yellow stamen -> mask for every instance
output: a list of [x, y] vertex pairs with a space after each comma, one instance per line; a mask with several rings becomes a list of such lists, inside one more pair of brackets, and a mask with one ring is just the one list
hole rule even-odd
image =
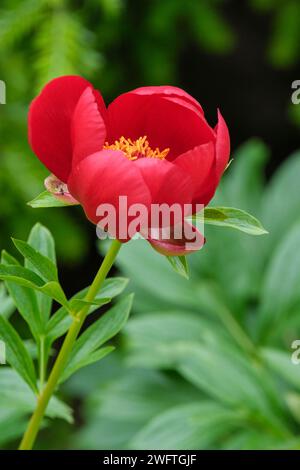
[[134, 141], [130, 138], [126, 139], [123, 135], [119, 140], [117, 140], [112, 144], [105, 142], [103, 149], [119, 150], [123, 151], [129, 160], [135, 160], [141, 157], [153, 158], [157, 158], [162, 160], [166, 157], [169, 152], [170, 148], [167, 148], [162, 151], [161, 152], [157, 146], [154, 151], [150, 146], [146, 136], [141, 137]]

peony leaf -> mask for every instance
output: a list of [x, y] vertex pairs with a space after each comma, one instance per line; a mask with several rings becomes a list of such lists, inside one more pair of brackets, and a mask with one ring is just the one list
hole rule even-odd
[[35, 369], [31, 358], [19, 335], [12, 325], [7, 321], [4, 317], [0, 316], [0, 339], [3, 340], [6, 346], [7, 354], [7, 359], [10, 364], [19, 374], [35, 393], [37, 391]]
[[47, 257], [43, 255], [34, 249], [31, 245], [24, 241], [20, 240], [12, 239], [14, 244], [18, 250], [24, 257], [34, 268], [42, 278], [46, 281], [52, 281], [56, 282], [58, 280], [58, 276], [57, 269], [54, 263]]
[[175, 272], [187, 279], [189, 279], [189, 271], [188, 264], [187, 260], [185, 256], [166, 256], [167, 259], [171, 265]]
[[258, 219], [243, 210], [229, 207], [207, 207], [201, 212], [192, 216], [190, 220], [198, 222], [204, 222], [206, 224], [233, 228], [252, 235], [262, 235], [268, 233], [261, 224]]
[[47, 191], [44, 191], [35, 198], [27, 203], [30, 207], [35, 208], [42, 208], [61, 207], [78, 205], [78, 203], [71, 200], [69, 201], [57, 198], [51, 193]]

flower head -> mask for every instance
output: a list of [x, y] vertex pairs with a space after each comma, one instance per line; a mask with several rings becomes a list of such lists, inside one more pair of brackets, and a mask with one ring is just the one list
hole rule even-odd
[[[218, 124], [214, 129], [207, 123], [201, 105], [183, 90], [170, 86], [143, 87], [121, 95], [106, 108], [101, 95], [89, 82], [79, 76], [64, 76], [56, 79], [47, 84], [31, 104], [29, 114], [29, 139], [32, 149], [45, 166], [67, 187], [70, 194], [84, 207], [87, 217], [97, 225], [101, 220], [98, 209], [101, 204], [112, 204], [120, 217], [119, 196], [127, 196], [127, 206], [139, 204], [149, 208], [154, 204], [161, 204], [185, 206], [190, 204], [192, 213], [197, 204], [207, 205], [213, 196], [228, 162], [230, 150], [229, 132], [222, 116], [218, 111]], [[187, 252], [184, 239], [176, 240], [171, 235], [170, 240], [162, 240], [160, 234], [153, 238], [153, 230], [149, 240], [154, 248], [166, 254], [183, 254]], [[172, 234], [177, 223], [185, 226], [184, 220], [174, 217], [170, 223]], [[145, 224], [155, 229], [163, 227], [152, 227], [147, 217], [139, 229], [145, 234]], [[120, 233], [116, 226], [116, 237]]]

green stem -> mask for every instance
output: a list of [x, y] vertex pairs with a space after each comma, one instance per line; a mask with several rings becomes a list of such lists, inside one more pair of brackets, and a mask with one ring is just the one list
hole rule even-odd
[[[36, 408], [31, 418], [18, 450], [27, 450], [32, 449], [43, 417], [48, 404], [57, 386], [60, 377], [67, 363], [71, 351], [89, 310], [88, 304], [77, 314], [72, 323], [66, 336], [60, 351], [44, 388], [39, 395]], [[86, 302], [92, 302], [99, 291], [108, 273], [112, 266], [121, 246], [120, 241], [114, 240], [101, 265], [99, 270], [92, 283], [85, 298]]]
[[45, 359], [45, 337], [43, 336], [41, 336], [39, 340], [40, 340], [40, 344], [39, 359], [39, 379], [40, 383], [39, 384], [40, 390], [42, 390], [44, 386], [45, 378], [45, 366], [46, 368]]

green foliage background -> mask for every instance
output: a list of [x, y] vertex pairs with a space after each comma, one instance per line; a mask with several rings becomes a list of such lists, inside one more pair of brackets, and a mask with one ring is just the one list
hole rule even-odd
[[[299, 151], [289, 157], [266, 184], [265, 169], [274, 158], [260, 139], [251, 139], [237, 150], [233, 139], [234, 160], [213, 203], [244, 208], [259, 218], [271, 234], [261, 238], [253, 238], [229, 229], [206, 227], [207, 244], [201, 252], [190, 257], [191, 277], [189, 282], [176, 275], [164, 259], [140, 242], [129, 244], [122, 249], [118, 264], [119, 272], [130, 278], [129, 291], [136, 293], [132, 316], [124, 332], [117, 339], [118, 350], [98, 364], [83, 369], [64, 385], [63, 396], [75, 410], [75, 426], [70, 424], [69, 409], [61, 405], [52, 415], [38, 442], [39, 448], [223, 448], [244, 449], [267, 448], [300, 448], [300, 367], [291, 362], [291, 343], [300, 336], [300, 244]], [[234, 2], [219, 0], [154, 0], [150, 1], [94, 0], [87, 2], [71, 0], [2, 0], [0, 15], [0, 77], [7, 84], [7, 105], [0, 105], [1, 120], [0, 131], [0, 242], [2, 249], [10, 246], [10, 235], [25, 239], [33, 223], [40, 221], [50, 229], [56, 241], [59, 264], [64, 267], [64, 282], [71, 293], [83, 287], [76, 278], [91, 280], [95, 263], [96, 246], [94, 229], [85, 220], [79, 208], [34, 211], [25, 204], [40, 192], [47, 173], [28, 148], [26, 132], [26, 116], [29, 102], [49, 79], [62, 74], [82, 74], [99, 88], [108, 102], [118, 94], [135, 86], [167, 83], [183, 86], [189, 82], [182, 69], [182, 58], [191, 44], [199, 52], [199, 60], [207, 54], [217, 61], [235, 52], [239, 42], [239, 33], [228, 17], [227, 10]], [[268, 19], [264, 56], [265, 63], [277, 73], [297, 67], [299, 58], [299, 28], [300, 6], [296, 0], [248, 0], [248, 12]], [[0, 384], [0, 447], [14, 447], [24, 428], [31, 400], [11, 371], [1, 365]], [[289, 91], [283, 103], [282, 113], [288, 112], [293, 126], [300, 122], [300, 107], [289, 105]], [[0, 314], [13, 308], [3, 289], [1, 293]], [[20, 403], [22, 413], [9, 414], [9, 404]], [[17, 314], [13, 314], [15, 324], [27, 333]], [[196, 88], [201, 90], [200, 76]]]

